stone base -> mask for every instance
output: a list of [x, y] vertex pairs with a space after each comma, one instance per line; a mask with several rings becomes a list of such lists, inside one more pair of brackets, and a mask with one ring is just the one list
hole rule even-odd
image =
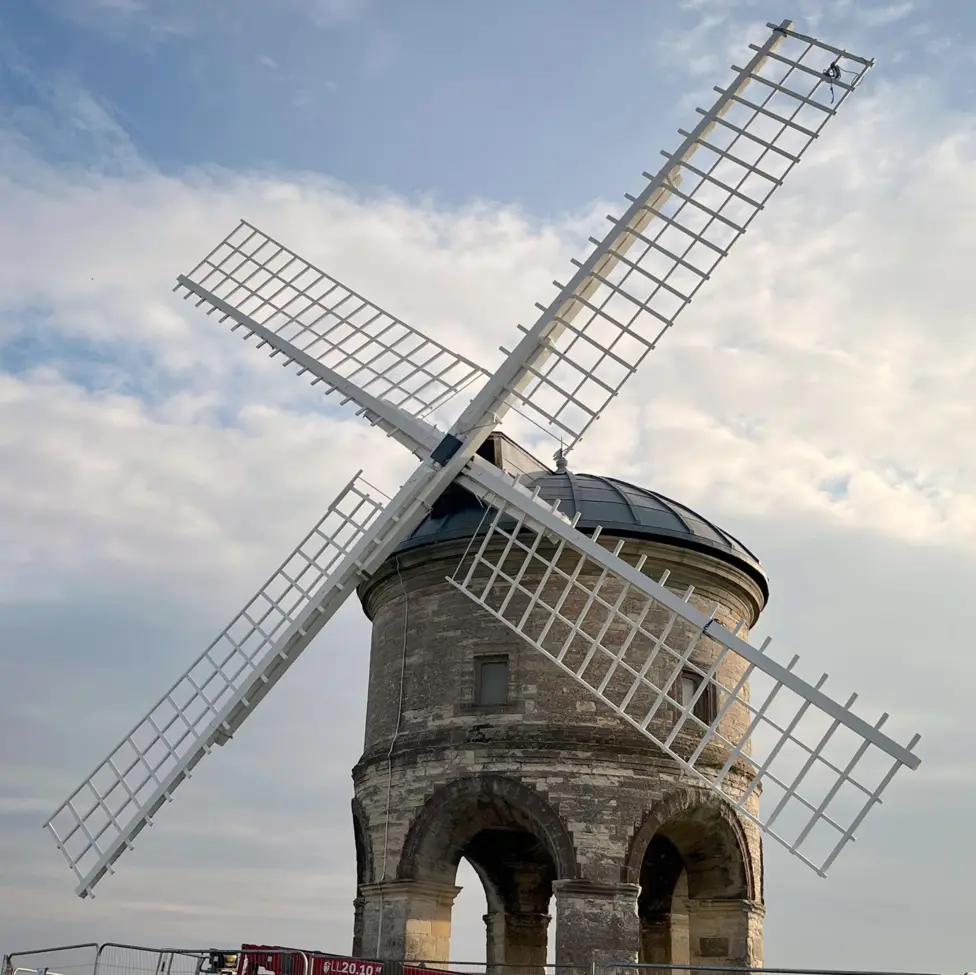
[[690, 962], [710, 966], [721, 966], [761, 968], [763, 964], [763, 948], [762, 923], [765, 912], [762, 906], [746, 900], [718, 900], [694, 899], [689, 901], [689, 932]]
[[556, 964], [578, 967], [589, 971], [594, 963], [599, 966], [612, 962], [638, 963], [640, 934], [637, 910], [639, 887], [635, 884], [604, 885], [581, 880], [558, 881], [553, 885], [557, 907], [556, 948]]
[[551, 918], [548, 914], [536, 914], [500, 912], [485, 915], [487, 938], [486, 961], [489, 975], [544, 975], [547, 962], [548, 930]]
[[401, 959], [408, 964], [447, 962], [450, 958], [451, 913], [454, 901], [462, 888], [414, 880], [398, 880], [360, 886], [360, 896], [363, 901], [360, 950], [363, 956], [380, 959]]

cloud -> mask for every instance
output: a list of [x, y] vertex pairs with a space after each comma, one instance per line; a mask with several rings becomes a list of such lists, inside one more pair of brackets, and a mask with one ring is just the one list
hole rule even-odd
[[[689, 117], [695, 106], [710, 104], [714, 99], [713, 84], [731, 82], [730, 65], [742, 67], [753, 53], [748, 46], [759, 42], [768, 26], [791, 20], [794, 31], [813, 36], [828, 35], [846, 50], [880, 60], [875, 72], [888, 77], [890, 72], [903, 76], [923, 74], [947, 84], [959, 74], [954, 60], [947, 57], [950, 41], [944, 36], [945, 30], [928, 5], [905, 2], [852, 3], [848, 0], [795, 0], [787, 10], [775, 13], [762, 0], [681, 0], [676, 15], [659, 28], [650, 41], [654, 59], [672, 75], [682, 79], [682, 94], [676, 99], [682, 118]], [[928, 56], [919, 58], [920, 50]]]
[[893, 2], [882, 6], [866, 7], [859, 11], [858, 17], [865, 26], [874, 27], [891, 24], [907, 17], [916, 9], [914, 3], [910, 0], [906, 2]]
[[76, 27], [93, 32], [113, 40], [136, 44], [148, 51], [160, 44], [194, 35], [199, 20], [199, 6], [183, 0], [173, 0], [165, 5], [148, 0], [44, 0], [45, 6]]
[[96, 8], [114, 11], [124, 15], [130, 15], [145, 11], [147, 5], [145, 0], [94, 0], [93, 4]]
[[[917, 122], [910, 151], [892, 111], [893, 89], [862, 95], [830, 134], [830, 151], [811, 153], [783, 195], [770, 204], [772, 214], [738, 243], [734, 254], [645, 367], [645, 378], [626, 389], [621, 407], [633, 424], [632, 475], [665, 479], [669, 488], [685, 499], [720, 497], [744, 512], [787, 506], [903, 538], [971, 549], [974, 543], [972, 476], [966, 433], [975, 418], [965, 389], [972, 380], [976, 347], [958, 327], [968, 301], [964, 277], [951, 255], [971, 246], [969, 223], [975, 199], [969, 174], [976, 147], [972, 118], [944, 116], [935, 128], [921, 121], [934, 95], [923, 89], [897, 92]], [[924, 187], [934, 178], [959, 216], [958, 225]], [[612, 462], [618, 446], [600, 437], [601, 445], [586, 445], [602, 465]], [[732, 272], [733, 261], [753, 270], [748, 276]], [[652, 384], [653, 398], [641, 395]]]
[[[484, 203], [448, 210], [387, 196], [362, 196], [325, 178], [199, 169], [164, 175], [147, 163], [56, 165], [20, 130], [5, 138], [0, 213], [19, 233], [0, 238], [0, 663], [7, 691], [0, 723], [0, 942], [13, 945], [98, 938], [230, 944], [243, 939], [334, 947], [348, 944], [354, 880], [347, 773], [361, 746], [368, 626], [351, 603], [228, 747], [211, 756], [88, 904], [73, 899], [69, 874], [38, 826], [38, 807], [59, 800], [241, 605], [359, 465], [386, 491], [411, 469], [401, 451], [170, 291], [173, 280], [244, 216], [401, 317], [490, 367], [520, 321], [528, 325], [606, 204], [559, 224], [543, 224], [510, 207]], [[968, 949], [962, 917], [972, 911], [969, 755], [958, 731], [976, 672], [967, 645], [975, 550], [972, 392], [976, 350], [969, 325], [968, 265], [976, 200], [974, 118], [945, 112], [936, 91], [908, 81], [860, 92], [667, 339], [572, 457], [575, 468], [619, 474], [694, 504], [760, 552], [773, 578], [773, 600], [763, 626], [812, 670], [826, 668], [841, 687], [861, 690], [867, 709], [888, 708], [900, 737], [921, 729], [923, 768], [900, 778], [826, 885], [769, 848], [767, 959], [829, 965], [960, 968]], [[117, 131], [91, 106], [79, 113], [99, 139]]]
[[[85, 906], [72, 897], [69, 878], [39, 826], [38, 805], [50, 812], [73, 782], [210, 639], [294, 544], [365, 457], [370, 479], [390, 489], [408, 472], [408, 457], [359, 422], [170, 292], [174, 275], [192, 265], [244, 213], [357, 287], [380, 254], [392, 273], [373, 279], [370, 295], [462, 350], [491, 363], [503, 323], [544, 289], [553, 255], [569, 256], [561, 229], [536, 225], [515, 211], [478, 204], [447, 214], [392, 199], [358, 200], [344, 188], [311, 176], [288, 180], [207, 170], [167, 178], [145, 166], [126, 172], [62, 168], [22, 151], [10, 157], [0, 195], [4, 217], [25, 227], [18, 246], [8, 241], [0, 264], [0, 468], [17, 475], [0, 479], [4, 558], [0, 572], [0, 641], [4, 673], [19, 692], [1, 720], [0, 852], [5, 943], [25, 944], [49, 922], [53, 895], [66, 937], [123, 926], [139, 939], [186, 941], [236, 938], [242, 907], [271, 940], [299, 942], [302, 928], [324, 912], [336, 921], [324, 934], [330, 943], [346, 944], [353, 879], [348, 819], [349, 769], [359, 753], [368, 630], [355, 605], [331, 624], [337, 652], [304, 659], [305, 678], [285, 680], [228, 750], [209, 759], [209, 774], [183, 786], [185, 815], [169, 815], [167, 827], [145, 833], [129, 860], [156, 874], [147, 898], [142, 871]], [[242, 893], [216, 899], [208, 878], [219, 868], [222, 886]], [[224, 840], [200, 828], [201, 819], [221, 824]], [[493, 292], [502, 276], [511, 288], [500, 302]], [[338, 893], [327, 893], [314, 875], [331, 878]], [[284, 847], [293, 866], [274, 873]], [[280, 815], [283, 796], [294, 802], [294, 816]], [[323, 756], [310, 779], [307, 754]], [[31, 727], [30, 748], [21, 749], [23, 727]]]
[[[261, 0], [212, 0], [204, 5], [192, 0], [168, 0], [164, 3], [147, 0], [41, 0], [43, 8], [74, 27], [113, 41], [135, 46], [150, 54], [163, 45], [206, 36], [215, 41], [230, 35], [247, 43], [251, 31], [257, 24], [265, 43], [274, 31], [275, 21], [267, 17], [269, 7]], [[279, 23], [292, 22], [300, 27], [312, 27], [318, 30], [334, 30], [362, 24], [371, 10], [370, 0], [286, 0], [273, 6]]]
[[293, 0], [294, 5], [317, 27], [327, 29], [357, 21], [365, 15], [369, 7], [369, 0]]

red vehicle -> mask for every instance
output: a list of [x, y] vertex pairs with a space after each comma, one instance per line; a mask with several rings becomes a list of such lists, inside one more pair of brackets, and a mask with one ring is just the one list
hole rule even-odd
[[[385, 963], [314, 951], [266, 945], [243, 944], [238, 955], [214, 951], [211, 956], [211, 971], [217, 975], [301, 975], [384, 975]], [[443, 970], [420, 967], [396, 965], [397, 971], [386, 975], [458, 975]]]

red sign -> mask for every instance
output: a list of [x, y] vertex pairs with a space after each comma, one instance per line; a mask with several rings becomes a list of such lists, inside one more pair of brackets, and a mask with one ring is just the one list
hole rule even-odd
[[[379, 962], [307, 951], [263, 945], [243, 944], [238, 962], [236, 975], [259, 975], [261, 970], [277, 975], [382, 975], [384, 965]], [[306, 958], [310, 971], [306, 972]]]
[[312, 958], [312, 975], [382, 975], [384, 963], [346, 957], [323, 957], [315, 954]]
[[[322, 953], [270, 946], [243, 944], [238, 962], [236, 975], [259, 975], [259, 970], [264, 970], [275, 975], [383, 975], [384, 963], [345, 956], [326, 955]], [[447, 970], [415, 966], [403, 966], [401, 975], [461, 975]], [[307, 957], [310, 971], [305, 971]]]

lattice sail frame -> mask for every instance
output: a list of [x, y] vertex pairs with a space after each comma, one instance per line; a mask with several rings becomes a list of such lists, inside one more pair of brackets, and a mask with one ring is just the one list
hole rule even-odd
[[[607, 217], [614, 225], [603, 241], [591, 238], [596, 247], [571, 280], [548, 306], [537, 305], [542, 313], [533, 330], [545, 335], [543, 352], [533, 347], [525, 362], [526, 373], [516, 375], [504, 391], [512, 408], [555, 434], [568, 454], [699, 291], [874, 62], [789, 29], [788, 22], [768, 25], [774, 32], [764, 46], [749, 45], [757, 54], [726, 87], [710, 110], [696, 109], [702, 117], [674, 153], [662, 152], [667, 161], [637, 196], [627, 195], [630, 206], [621, 218]], [[830, 80], [824, 73], [835, 65], [840, 79]], [[745, 88], [756, 91], [753, 99], [743, 96]]]
[[[260, 347], [266, 342], [265, 329], [360, 387], [365, 392], [382, 399], [415, 418], [425, 418], [457, 394], [489, 376], [482, 367], [423, 334], [352, 290], [251, 224], [244, 220], [187, 275], [180, 275], [176, 288], [208, 305], [208, 313], [220, 312], [220, 320], [233, 319], [232, 331], [244, 327], [245, 339], [257, 333]], [[299, 359], [299, 376], [309, 370]], [[313, 374], [312, 385], [324, 381]]]
[[[627, 563], [623, 538], [611, 552], [598, 544], [600, 529], [589, 539], [574, 529], [577, 520], [553, 519], [559, 505], [548, 506], [524, 494], [492, 498], [494, 514], [479, 546], [470, 545], [449, 583], [507, 626], [678, 763], [691, 776], [725, 799], [733, 808], [823, 876], [901, 767], [917, 768], [917, 734], [905, 748], [881, 733], [889, 715], [885, 713], [872, 728], [852, 711], [856, 693], [841, 705], [823, 693], [826, 673], [812, 686], [794, 673], [797, 656], [784, 666], [767, 655], [769, 640], [756, 649], [739, 637], [744, 620], [725, 626], [716, 618], [717, 603], [704, 613], [692, 604], [693, 586], [679, 598], [665, 588], [668, 573], [656, 582], [640, 573], [647, 556]], [[683, 703], [679, 688], [686, 675], [697, 685], [691, 699]], [[763, 675], [771, 685], [760, 702], [749, 691]], [[761, 791], [765, 813], [757, 808]]]
[[242, 720], [304, 648], [303, 637], [313, 597], [319, 597], [390, 500], [360, 477], [360, 471], [341, 491], [318, 522], [274, 574], [203, 653], [49, 819], [45, 826], [55, 839], [79, 882], [79, 892], [85, 897], [136, 836], [212, 746], [225, 743]]

